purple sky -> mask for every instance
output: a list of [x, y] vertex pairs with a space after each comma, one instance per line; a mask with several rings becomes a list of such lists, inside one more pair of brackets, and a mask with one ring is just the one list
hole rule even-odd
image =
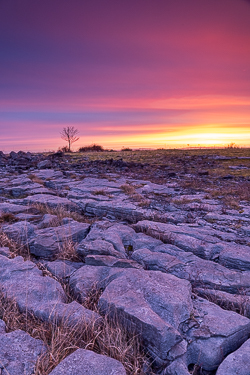
[[66, 143], [60, 139], [60, 132], [64, 126], [74, 126], [79, 130], [80, 139], [75, 145], [75, 149], [83, 145], [98, 143], [106, 147], [119, 148], [123, 146], [140, 147], [173, 147], [185, 145], [226, 145], [232, 142], [241, 145], [250, 145], [250, 0], [109, 0], [105, 1], [63, 0], [1, 0], [0, 5], [0, 149], [6, 152], [19, 149], [35, 151], [54, 150]]

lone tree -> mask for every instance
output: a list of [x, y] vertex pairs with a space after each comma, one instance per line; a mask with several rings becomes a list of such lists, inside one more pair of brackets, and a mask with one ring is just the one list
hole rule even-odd
[[79, 140], [79, 137], [77, 137], [78, 133], [78, 129], [76, 129], [72, 126], [67, 126], [69, 127], [63, 128], [63, 131], [61, 133], [61, 138], [66, 141], [68, 142], [68, 151], [71, 152], [71, 144]]

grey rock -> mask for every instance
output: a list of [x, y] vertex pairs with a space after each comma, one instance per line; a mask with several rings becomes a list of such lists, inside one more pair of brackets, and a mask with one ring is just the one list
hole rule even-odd
[[0, 205], [0, 214], [3, 213], [10, 213], [15, 214], [29, 211], [29, 207], [26, 207], [20, 204], [16, 204], [5, 202], [1, 202]]
[[28, 244], [29, 240], [33, 235], [36, 227], [32, 224], [26, 221], [21, 221], [13, 224], [5, 225], [2, 227], [2, 231], [12, 240], [19, 244], [26, 245]]
[[23, 199], [23, 204], [28, 205], [42, 204], [46, 209], [46, 207], [53, 208], [51, 209], [60, 207], [65, 210], [68, 211], [78, 212], [80, 213], [83, 211], [79, 208], [80, 207], [66, 198], [45, 194], [37, 194], [32, 196], [28, 196], [28, 197]]
[[143, 267], [136, 262], [132, 260], [126, 259], [117, 259], [116, 257], [105, 255], [87, 255], [85, 258], [85, 263], [86, 265], [99, 266], [117, 267], [126, 268], [141, 268]]
[[32, 181], [31, 179], [26, 176], [20, 176], [16, 178], [10, 180], [12, 186], [27, 185], [29, 185]]
[[18, 157], [17, 153], [13, 151], [11, 151], [9, 155], [10, 158], [13, 159], [17, 159]]
[[[237, 312], [244, 316], [250, 318], [250, 297], [244, 294], [233, 294], [218, 290], [211, 289], [197, 288], [193, 288], [193, 292], [199, 296], [204, 298], [220, 306], [225, 309]], [[239, 292], [240, 293], [240, 289]]]
[[181, 358], [178, 358], [170, 364], [163, 372], [162, 375], [190, 375], [190, 373], [186, 364]]
[[57, 261], [49, 262], [43, 262], [43, 263], [49, 272], [54, 276], [60, 280], [65, 281], [78, 269], [85, 264], [81, 263], [78, 263], [69, 261], [59, 260], [55, 260]]
[[102, 222], [98, 222], [93, 225], [87, 237], [86, 236], [86, 241], [103, 240], [108, 242], [113, 245], [114, 249], [125, 256], [125, 250], [124, 245], [129, 245], [131, 241], [131, 238], [135, 233], [133, 229], [121, 224], [112, 224], [106, 221]]
[[50, 372], [50, 375], [101, 375], [126, 375], [126, 372], [122, 364], [118, 361], [109, 357], [103, 355], [97, 354], [91, 351], [82, 349], [77, 349], [75, 352], [65, 358], [55, 369]]
[[250, 340], [247, 340], [247, 341], [243, 343], [241, 347], [234, 352], [228, 355], [220, 365], [216, 373], [216, 375], [237, 375], [235, 374], [242, 375], [249, 375], [250, 373], [249, 362], [250, 364]]
[[45, 160], [43, 161], [42, 161], [37, 164], [37, 168], [42, 169], [51, 168], [52, 166], [52, 164], [50, 160]]
[[224, 310], [218, 306], [208, 301], [198, 297], [193, 300], [195, 311], [191, 319], [186, 321], [182, 328], [183, 332], [185, 332], [187, 340], [189, 344], [187, 352], [187, 363], [200, 365], [205, 371], [212, 371], [216, 369], [227, 355], [240, 347], [240, 345], [248, 339], [250, 331], [250, 320], [234, 312]]
[[39, 223], [38, 228], [41, 229], [53, 226], [59, 226], [60, 224], [58, 217], [55, 215], [49, 214], [45, 214], [43, 217], [41, 222]]
[[154, 253], [147, 249], [142, 249], [135, 251], [132, 255], [132, 259], [138, 262], [148, 269], [159, 270], [163, 272], [170, 273], [182, 279], [186, 279], [190, 281], [194, 287], [209, 288], [218, 289], [225, 292], [238, 294], [240, 291], [246, 295], [250, 295], [250, 273], [246, 271], [242, 272], [228, 269], [219, 264], [206, 260], [200, 258], [191, 253], [180, 251], [173, 245], [164, 244], [154, 249]]
[[219, 263], [229, 268], [237, 269], [242, 270], [250, 270], [250, 261], [249, 257], [250, 251], [250, 247], [246, 246], [228, 243], [222, 243], [222, 248], [220, 252], [216, 258]]
[[115, 257], [120, 258], [125, 258], [125, 255], [117, 251], [111, 243], [107, 241], [101, 239], [97, 239], [92, 241], [88, 239], [84, 240], [77, 246], [76, 250], [79, 256], [84, 257], [88, 255], [88, 254], [101, 255], [106, 255]]
[[[192, 310], [191, 293], [191, 288], [189, 282], [177, 278], [160, 272], [127, 269], [122, 272], [112, 276], [99, 300], [98, 304], [102, 312], [112, 315], [116, 314], [124, 324], [128, 324], [128, 327], [132, 326], [135, 330], [141, 334], [146, 346], [158, 363], [163, 363], [170, 358], [173, 359], [173, 350], [170, 355], [170, 350], [179, 345], [183, 348], [182, 338], [178, 330], [179, 326], [187, 319], [189, 319]], [[174, 352], [178, 353], [176, 347]]]
[[60, 283], [54, 279], [49, 277], [43, 277], [41, 271], [30, 261], [24, 262], [22, 257], [17, 257], [13, 259], [9, 259], [0, 255], [0, 286], [3, 292], [7, 297], [15, 300], [21, 312], [29, 312], [34, 314], [38, 318], [45, 321], [61, 321], [65, 324], [76, 324], [77, 321], [91, 323], [100, 319], [99, 315], [85, 308], [76, 302], [69, 304], [66, 303], [67, 299]]
[[32, 338], [30, 335], [21, 330], [17, 330], [9, 333], [0, 333], [0, 368], [1, 374], [6, 375], [22, 375], [20, 374], [30, 375], [34, 374], [36, 363], [40, 355], [45, 352], [45, 348], [44, 343], [40, 340]]
[[120, 224], [114, 224], [107, 221], [100, 221], [102, 222], [97, 222], [92, 226], [90, 231], [86, 238], [83, 242], [78, 245], [77, 251], [79, 255], [85, 256], [89, 254], [114, 256], [118, 258], [126, 259], [126, 252], [125, 248], [131, 246], [132, 242], [132, 238], [136, 235], [135, 231], [131, 228], [127, 226]]
[[41, 220], [41, 215], [37, 214], [27, 213], [19, 213], [21, 214], [16, 214], [15, 216], [18, 220], [23, 221], [27, 221], [36, 223]]
[[143, 248], [148, 248], [146, 249], [152, 250], [156, 248], [157, 246], [162, 245], [162, 241], [159, 240], [155, 238], [153, 238], [143, 233], [136, 233], [133, 237], [131, 243], [133, 250], [137, 250]]
[[54, 258], [58, 253], [62, 252], [65, 247], [67, 247], [67, 244], [72, 241], [73, 243], [80, 242], [87, 234], [89, 230], [90, 225], [86, 223], [79, 223], [75, 221], [71, 221], [67, 224], [58, 227], [44, 228], [45, 229], [36, 230], [33, 237], [29, 240], [30, 253], [40, 257], [49, 258]]
[[220, 260], [219, 254], [223, 251], [225, 246], [230, 247], [228, 243], [221, 241], [221, 232], [210, 228], [204, 228], [197, 225], [176, 225], [154, 222], [144, 220], [132, 226], [137, 230], [144, 232], [156, 238], [160, 239], [164, 242], [172, 244], [185, 251], [194, 253], [196, 255], [202, 258], [210, 260], [217, 258]]
[[118, 219], [128, 220], [129, 222], [134, 221], [143, 220], [143, 214], [144, 210], [139, 208], [134, 204], [128, 201], [124, 201], [122, 198], [110, 201], [96, 201], [92, 199], [83, 200], [79, 200], [79, 206], [88, 214], [92, 216], [102, 217], [106, 217], [111, 220]]
[[4, 321], [0, 319], [0, 335], [6, 333], [6, 325]]
[[45, 180], [46, 179], [57, 179], [63, 177], [63, 173], [60, 171], [56, 171], [52, 169], [46, 169], [42, 170], [32, 172], [37, 176], [37, 177]]
[[88, 265], [85, 265], [72, 274], [69, 281], [69, 285], [72, 291], [76, 298], [82, 302], [84, 302], [88, 296], [91, 290], [97, 291], [101, 289], [105, 289], [105, 288], [109, 281], [111, 276], [115, 277], [116, 274], [124, 270], [121, 268], [113, 268], [102, 266], [97, 267]]
[[11, 253], [8, 247], [0, 247], [0, 255], [2, 255], [8, 257], [12, 254]]

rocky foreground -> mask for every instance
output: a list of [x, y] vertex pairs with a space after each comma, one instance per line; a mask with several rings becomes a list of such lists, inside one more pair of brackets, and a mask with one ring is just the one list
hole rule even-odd
[[[46, 158], [23, 153], [9, 155], [0, 154], [0, 281], [2, 306], [8, 301], [15, 302], [19, 312], [31, 320], [64, 327], [76, 333], [84, 327], [100, 333], [105, 320], [116, 320], [126, 332], [139, 338], [145, 358], [136, 370], [107, 350], [104, 356], [99, 344], [72, 344], [61, 360], [55, 361], [52, 371], [43, 374], [88, 375], [156, 374], [169, 375], [210, 374], [222, 375], [249, 374], [250, 348], [250, 204], [247, 198], [225, 205], [223, 194], [214, 196], [211, 180], [207, 190], [191, 189], [180, 183], [178, 172], [166, 169], [164, 183], [156, 183], [154, 179], [144, 180], [141, 165], [126, 165], [121, 161], [93, 164], [71, 165], [59, 154]], [[40, 374], [37, 363], [48, 353], [48, 345], [31, 330], [11, 328], [1, 312], [0, 329], [0, 368], [3, 375]], [[238, 184], [249, 193], [249, 182], [238, 180]], [[204, 170], [199, 172], [200, 179], [209, 179], [209, 174]], [[187, 177], [192, 180], [197, 178], [194, 174]], [[134, 174], [127, 174], [132, 167]]]

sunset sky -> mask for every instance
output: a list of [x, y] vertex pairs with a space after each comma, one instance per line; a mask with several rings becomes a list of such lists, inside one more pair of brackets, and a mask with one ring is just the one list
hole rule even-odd
[[97, 143], [109, 148], [119, 149], [123, 147], [144, 148], [199, 146], [226, 146], [232, 142], [240, 146], [250, 146], [250, 1], [244, 0], [0, 0], [0, 150], [7, 152], [12, 150], [37, 151], [56, 150], [67, 143], [60, 138], [60, 131], [67, 126], [73, 126], [79, 130], [80, 140], [72, 146], [74, 150], [82, 146]]

